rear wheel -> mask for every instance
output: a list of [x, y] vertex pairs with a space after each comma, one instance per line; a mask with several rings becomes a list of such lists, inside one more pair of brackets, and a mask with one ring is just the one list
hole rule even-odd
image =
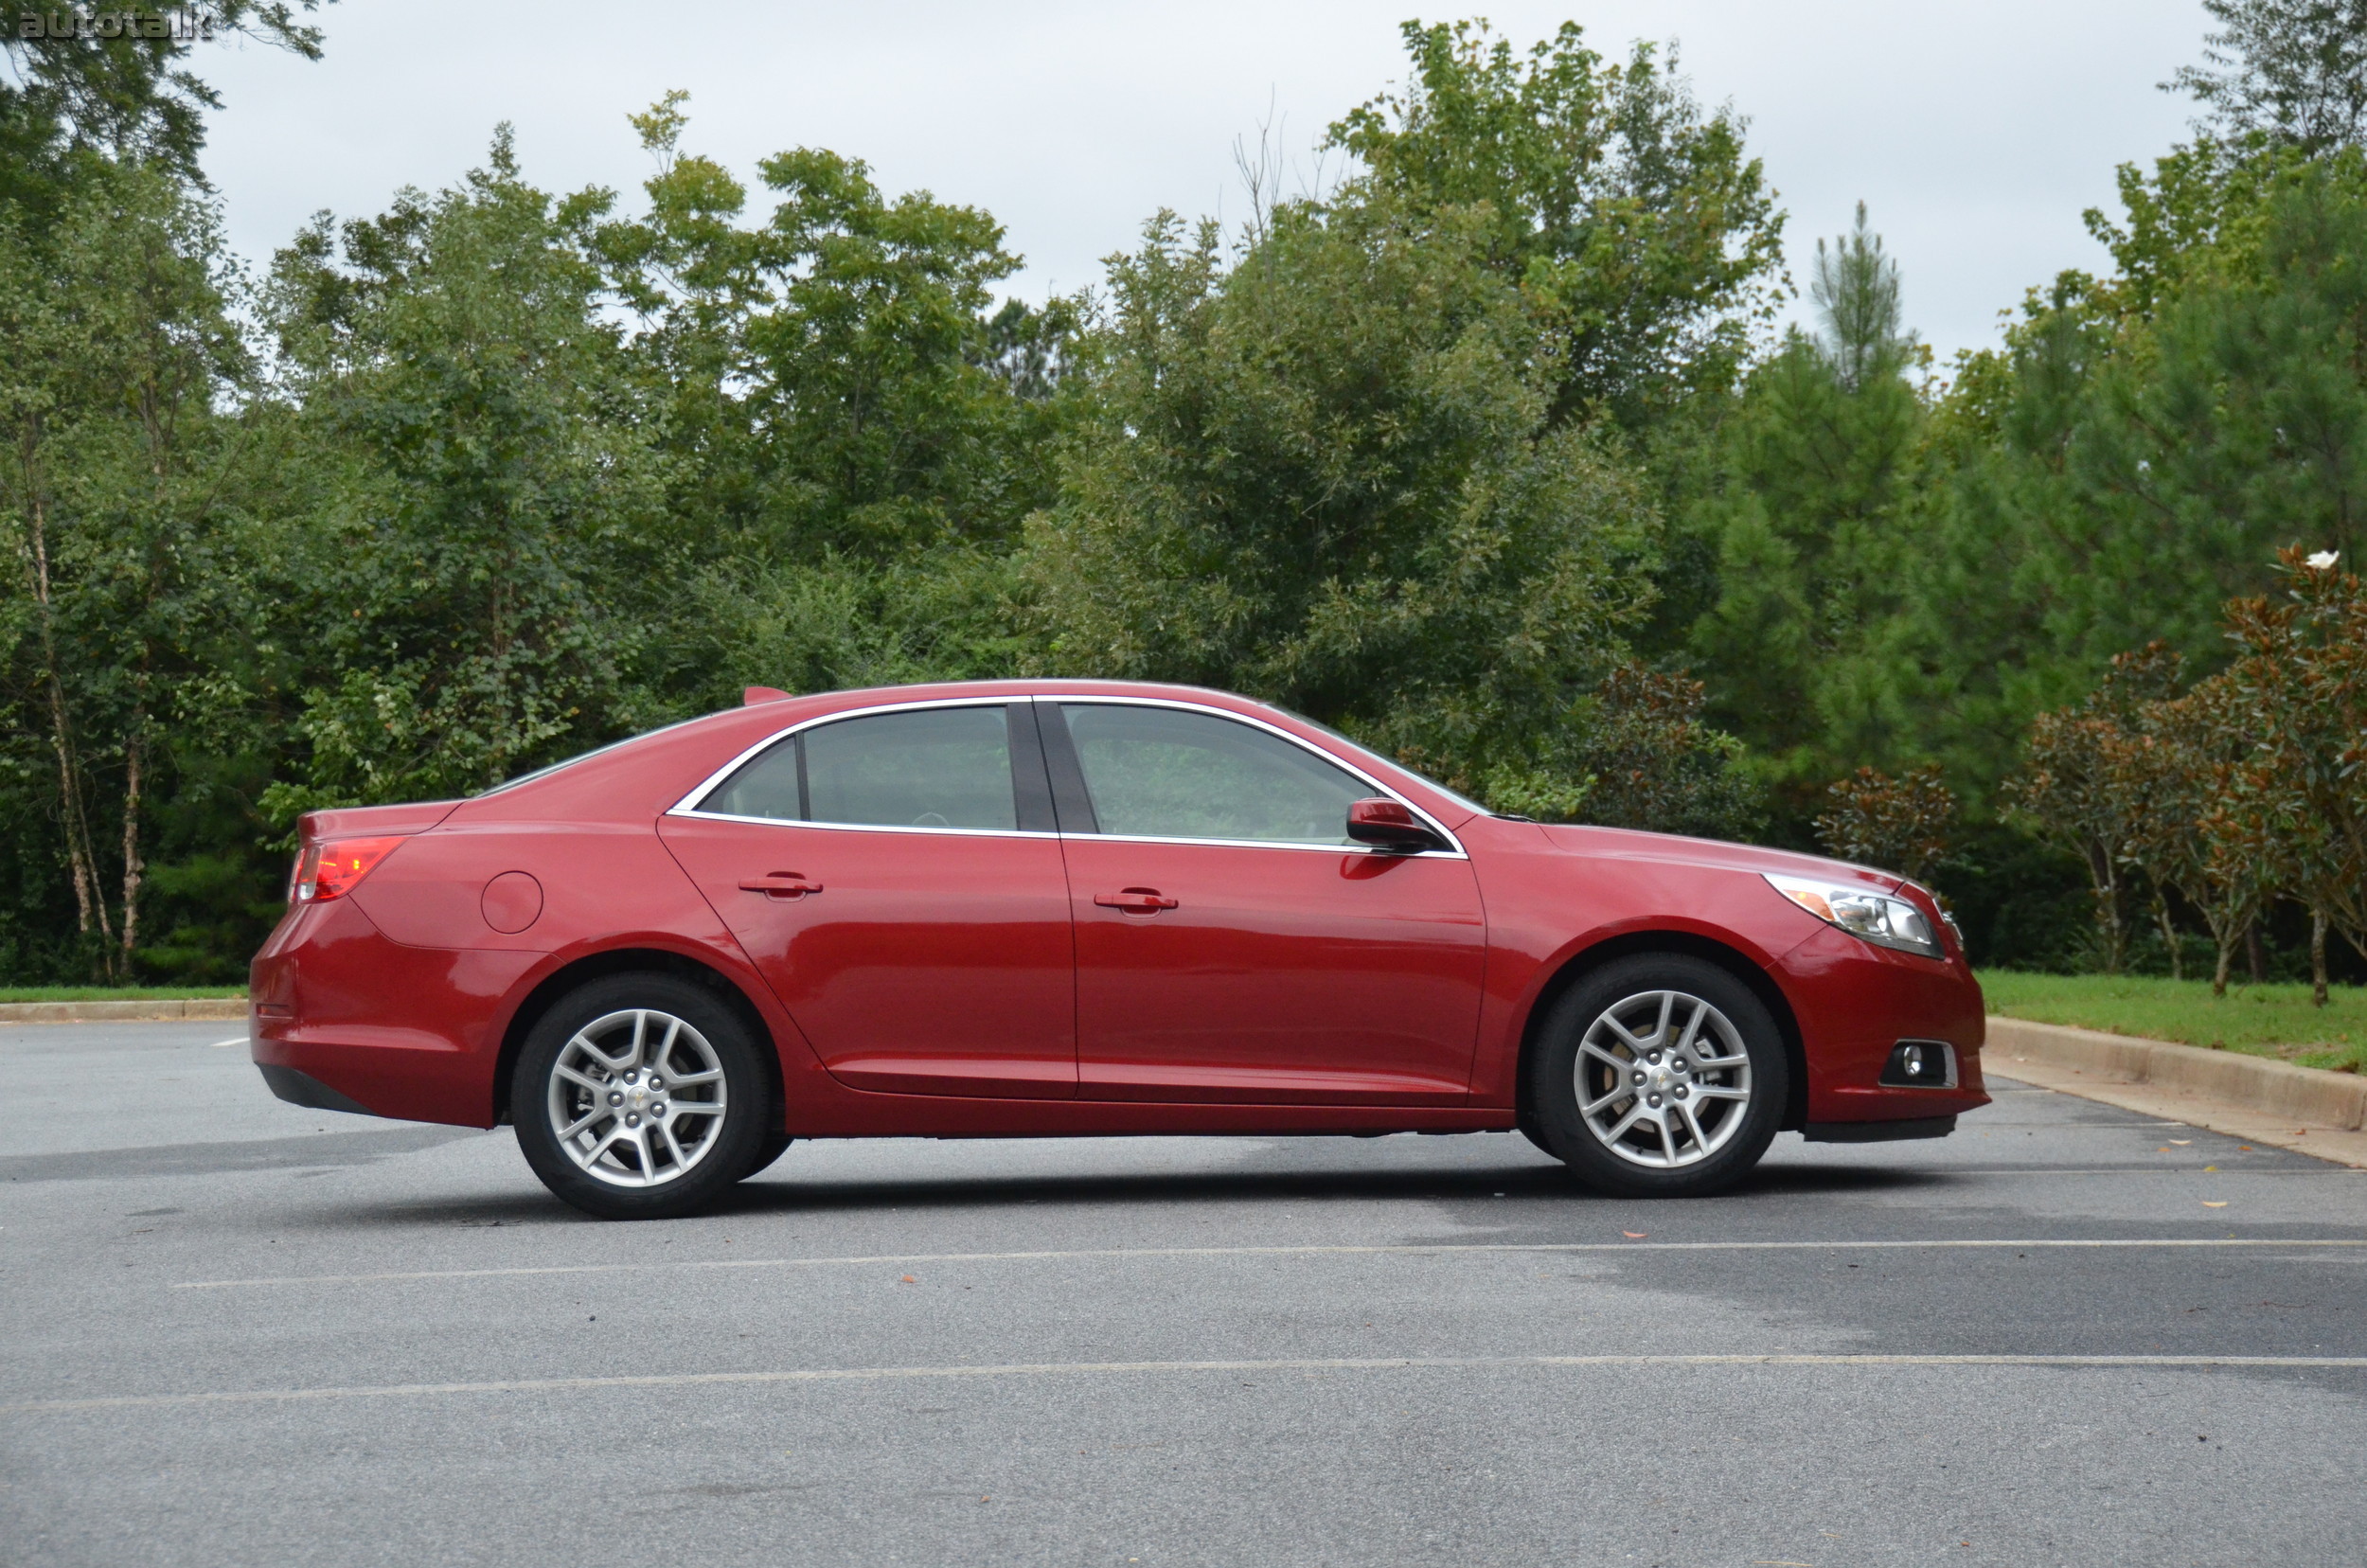
[[1580, 982], [1558, 1001], [1542, 1027], [1529, 1064], [1523, 1131], [1591, 1186], [1621, 1196], [1704, 1196], [1729, 1186], [1756, 1165], [1771, 1140], [1788, 1096], [1788, 1064], [1779, 1033], [1766, 1007], [1748, 987], [1719, 966], [1683, 954], [1639, 954], [1614, 961]]
[[586, 1212], [609, 1219], [666, 1219], [695, 1211], [753, 1170], [779, 1122], [767, 1079], [749, 1032], [735, 1014], [703, 988], [665, 974], [628, 974], [596, 979], [569, 995], [537, 1023], [517, 1060], [510, 1097], [518, 1140], [530, 1167], [559, 1198]]

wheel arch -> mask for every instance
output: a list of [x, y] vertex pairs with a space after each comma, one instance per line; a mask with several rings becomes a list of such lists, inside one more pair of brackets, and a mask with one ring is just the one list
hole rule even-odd
[[682, 954], [662, 949], [628, 947], [585, 955], [559, 968], [538, 982], [515, 1009], [505, 1031], [495, 1065], [493, 1086], [495, 1125], [511, 1121], [510, 1081], [518, 1055], [536, 1024], [565, 996], [591, 980], [625, 973], [657, 972], [686, 980], [713, 993], [748, 1028], [765, 1068], [776, 1110], [786, 1103], [778, 1043], [758, 1008], [736, 982], [717, 969]]
[[1678, 953], [1717, 964], [1752, 990], [1767, 1007], [1775, 1024], [1786, 1053], [1789, 1081], [1780, 1131], [1796, 1131], [1806, 1125], [1809, 1086], [1804, 1037], [1789, 999], [1763, 968], [1739, 950], [1710, 937], [1684, 931], [1648, 930], [1622, 933], [1571, 955], [1538, 992], [1523, 1022], [1515, 1084], [1517, 1114], [1525, 1125], [1529, 1114], [1528, 1065], [1543, 1022], [1563, 994], [1605, 965], [1638, 953]]

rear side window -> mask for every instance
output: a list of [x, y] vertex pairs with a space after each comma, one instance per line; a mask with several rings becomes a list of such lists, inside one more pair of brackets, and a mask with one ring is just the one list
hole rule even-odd
[[1370, 785], [1301, 747], [1251, 725], [1198, 712], [1146, 706], [1077, 704], [1061, 705], [1101, 832], [1131, 836], [1350, 845], [1344, 831], [1347, 805], [1376, 793]]
[[700, 801], [697, 810], [731, 815], [852, 826], [941, 828], [1012, 830], [1017, 825], [1006, 708], [989, 704], [879, 714], [825, 723], [789, 737], [747, 763]]

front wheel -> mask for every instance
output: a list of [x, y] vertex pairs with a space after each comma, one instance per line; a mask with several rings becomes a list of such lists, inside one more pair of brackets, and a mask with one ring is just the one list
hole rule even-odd
[[772, 1167], [791, 1146], [794, 1140], [789, 1133], [776, 1131], [769, 1134], [760, 1147], [750, 1167], [742, 1179], [752, 1178]]
[[732, 1011], [703, 989], [669, 974], [626, 974], [596, 980], [567, 996], [536, 1024], [516, 1061], [511, 1091], [512, 1117], [521, 1149], [533, 1170], [555, 1194], [575, 1207], [608, 1220], [672, 1218], [700, 1209], [754, 1169], [778, 1119], [751, 1034]]
[[1779, 1033], [1764, 1003], [1727, 970], [1683, 954], [1640, 954], [1614, 961], [1583, 980], [1557, 1003], [1541, 1029], [1529, 1063], [1523, 1131], [1589, 1186], [1622, 1197], [1705, 1196], [1728, 1187], [1755, 1166], [1771, 1141], [1789, 1094], [1789, 1067]]

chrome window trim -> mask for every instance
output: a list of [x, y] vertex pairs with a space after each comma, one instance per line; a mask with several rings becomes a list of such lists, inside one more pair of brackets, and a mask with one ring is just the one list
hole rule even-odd
[[774, 827], [939, 835], [1057, 839], [1059, 834], [1036, 830], [836, 823], [753, 816], [698, 810], [696, 805], [747, 763], [792, 736], [830, 722], [889, 713], [963, 707], [1005, 707], [1027, 698], [1007, 696], [918, 700], [872, 705], [821, 715], [786, 727], [751, 745], [691, 790], [663, 815]]
[[1312, 851], [1339, 855], [1389, 854], [1400, 858], [1466, 859], [1459, 849], [1405, 851], [1349, 842], [1326, 844], [1305, 841], [1217, 839], [1098, 832], [1067, 834], [1062, 837], [1080, 842], [1095, 842], [1286, 850], [1301, 852]]
[[1064, 835], [1072, 837], [1111, 841], [1324, 851], [1333, 853], [1430, 856], [1438, 859], [1469, 859], [1459, 839], [1418, 804], [1360, 768], [1267, 721], [1208, 704], [1175, 699], [1095, 694], [1040, 693], [1031, 700], [1040, 703], [1158, 707], [1203, 714], [1262, 730], [1362, 782], [1376, 795], [1395, 800], [1408, 809], [1450, 847], [1443, 849], [1405, 851], [1351, 843], [1322, 844], [1294, 841], [1255, 841], [1107, 833]]
[[1409, 852], [1435, 859], [1469, 859], [1459, 839], [1415, 801], [1354, 765], [1266, 721], [1205, 704], [1174, 699], [1084, 693], [1041, 693], [1033, 695], [942, 698], [877, 704], [821, 715], [786, 727], [751, 745], [696, 785], [662, 814], [674, 817], [828, 830], [1035, 839], [1073, 838], [1112, 842], [1405, 856], [1408, 852], [1349, 843], [1221, 839], [1106, 833], [1055, 833], [1037, 830], [833, 823], [751, 816], [698, 810], [696, 804], [748, 762], [792, 735], [828, 723], [887, 713], [954, 707], [1006, 706], [1018, 702], [1159, 707], [1203, 714], [1259, 729], [1359, 779], [1377, 794], [1401, 803], [1446, 844], [1447, 848]]
[[709, 821], [729, 822], [758, 826], [825, 830], [1055, 840], [1060, 836], [1054, 832], [1024, 829], [1001, 829], [899, 825], [830, 823], [703, 811], [679, 808], [667, 811], [667, 815]]

